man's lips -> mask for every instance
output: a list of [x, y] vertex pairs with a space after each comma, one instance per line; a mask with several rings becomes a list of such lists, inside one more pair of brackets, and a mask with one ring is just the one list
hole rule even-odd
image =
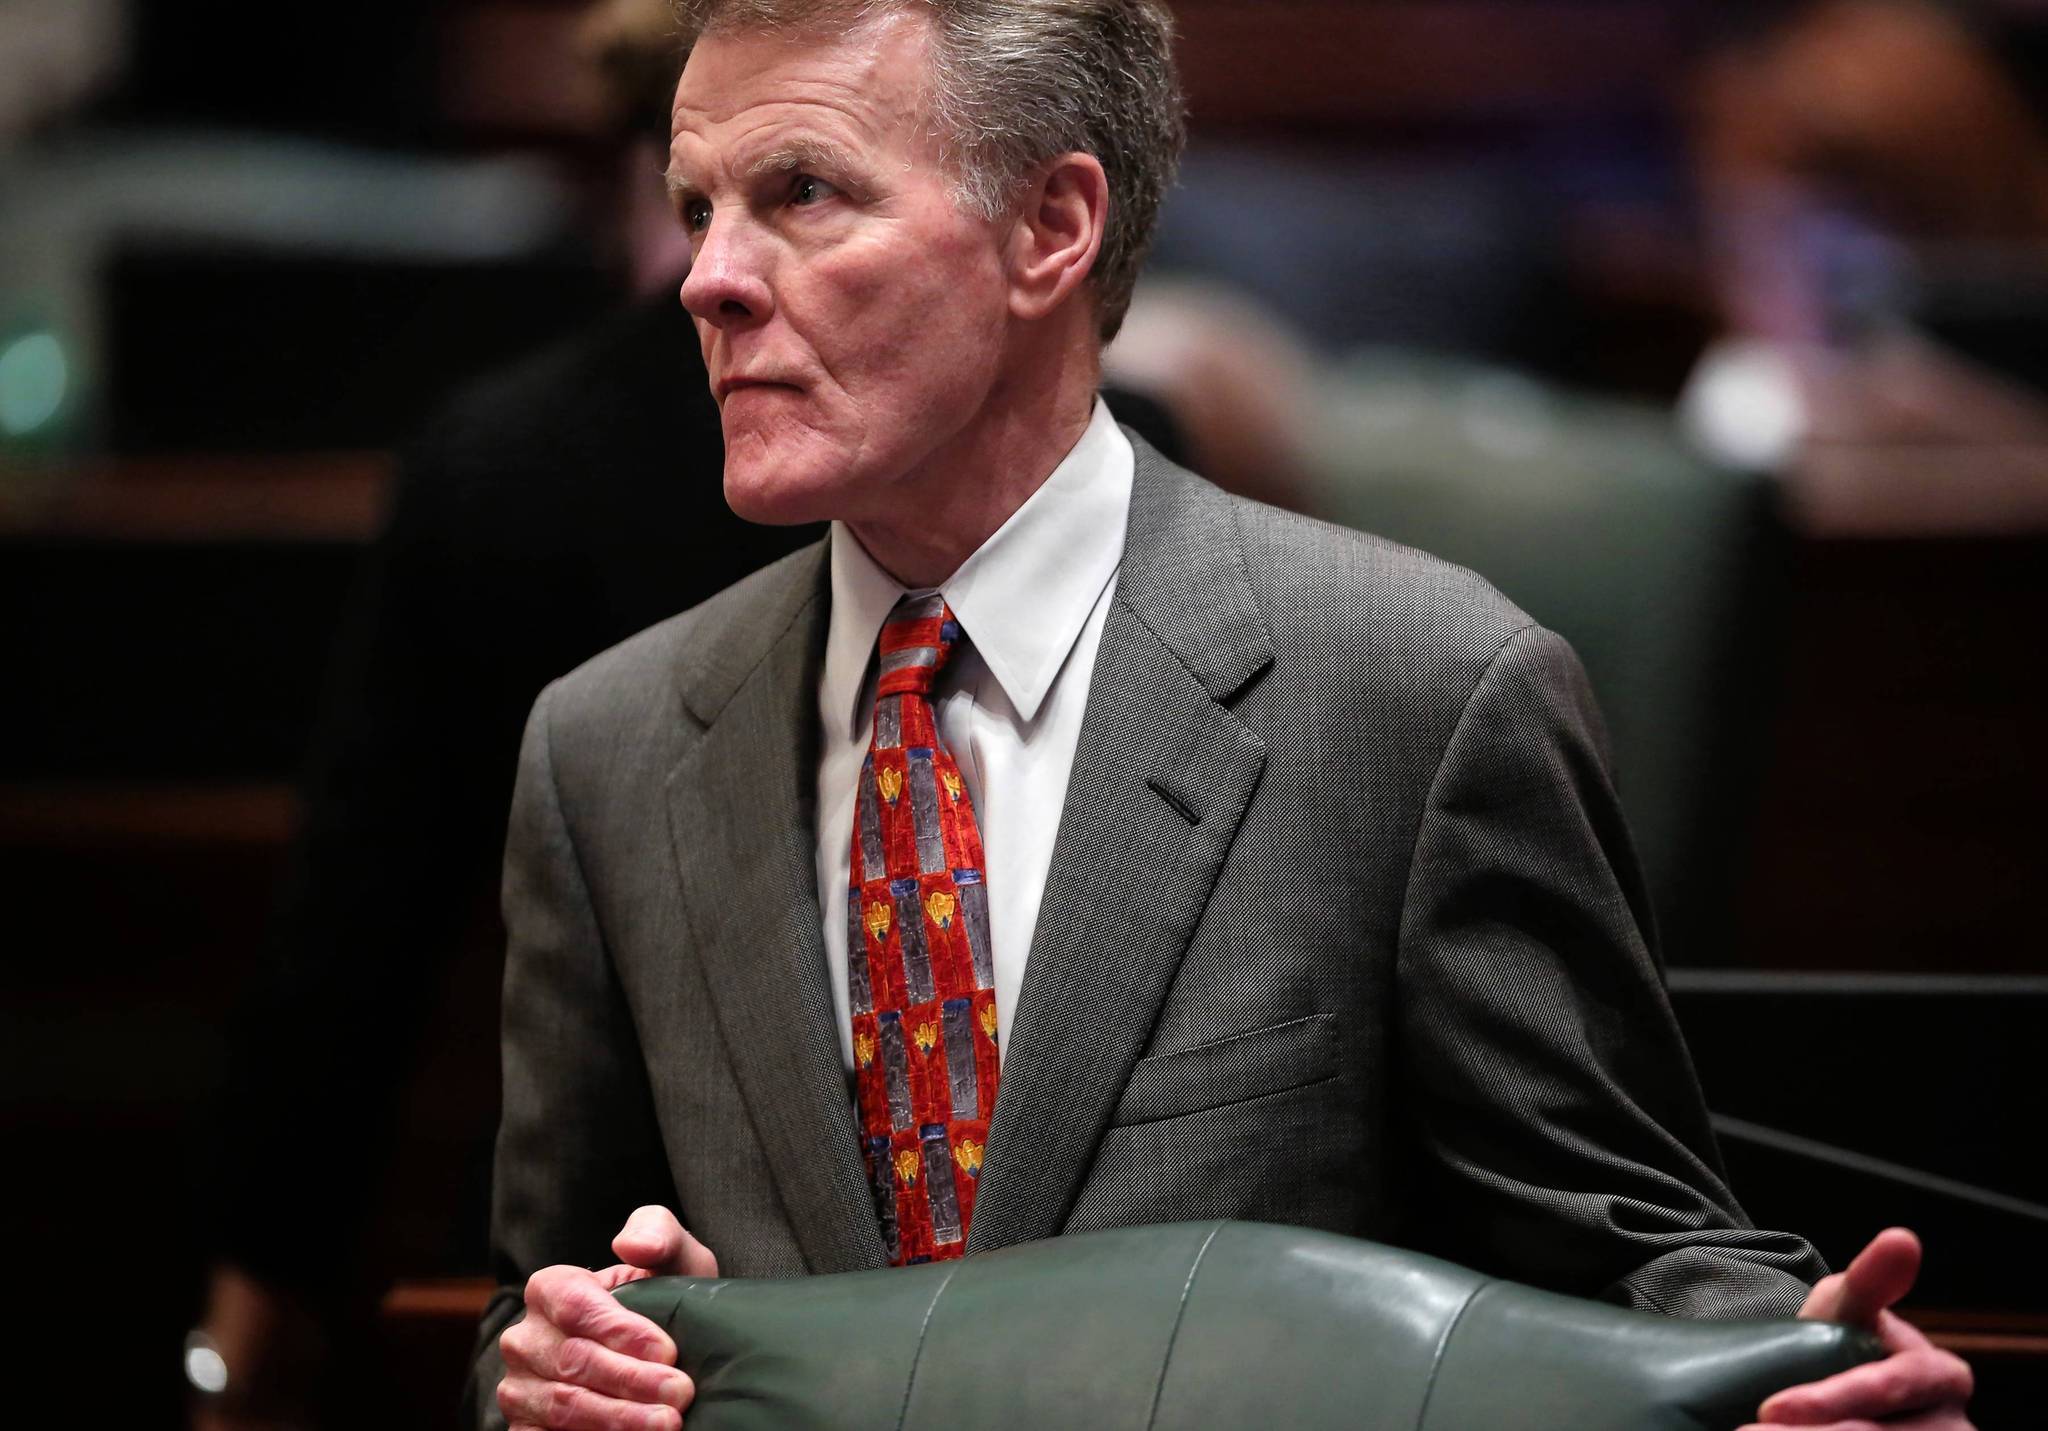
[[735, 392], [764, 389], [798, 390], [797, 384], [771, 378], [751, 376], [721, 378], [715, 386], [714, 395], [721, 404]]

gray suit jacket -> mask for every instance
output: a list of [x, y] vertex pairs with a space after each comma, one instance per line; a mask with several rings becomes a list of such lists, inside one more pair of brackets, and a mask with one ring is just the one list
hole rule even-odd
[[[1750, 1229], [1720, 1176], [1703, 1103], [1645, 935], [1651, 921], [1605, 766], [1597, 711], [1571, 650], [1471, 574], [1413, 551], [1228, 496], [1140, 445], [1130, 525], [989, 1134], [970, 1252], [1086, 1229], [1217, 1216], [1298, 1224], [1424, 1248], [1529, 1283], [1686, 1315], [1790, 1314], [1822, 1266], [1803, 1240]], [[497, 1332], [517, 1314], [523, 1278], [546, 1263], [608, 1263], [608, 1240], [637, 1203], [670, 1204], [732, 1275], [780, 1275], [877, 1267], [884, 1259], [836, 1040], [814, 876], [815, 696], [830, 600], [823, 546], [806, 549], [595, 659], [541, 695], [526, 734], [507, 856], [504, 1111], [497, 1156], [493, 1235], [503, 1289], [485, 1324], [476, 1391], [490, 1417]]]

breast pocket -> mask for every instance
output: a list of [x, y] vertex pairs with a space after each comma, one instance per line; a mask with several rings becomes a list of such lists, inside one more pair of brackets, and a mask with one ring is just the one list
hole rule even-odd
[[1317, 1014], [1194, 1047], [1144, 1058], [1136, 1064], [1111, 1126], [1142, 1124], [1221, 1107], [1323, 1081], [1338, 1073], [1338, 1050], [1330, 1014]]

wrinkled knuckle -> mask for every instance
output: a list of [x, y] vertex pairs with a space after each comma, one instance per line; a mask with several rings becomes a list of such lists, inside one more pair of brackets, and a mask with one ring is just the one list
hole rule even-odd
[[653, 1339], [647, 1335], [645, 1329], [625, 1320], [607, 1321], [591, 1338], [609, 1349], [624, 1356], [643, 1361], [658, 1360], [653, 1351]]
[[516, 1375], [508, 1375], [500, 1380], [496, 1393], [496, 1403], [510, 1423], [533, 1419], [532, 1392], [533, 1383], [527, 1378]]
[[536, 1330], [529, 1323], [522, 1321], [509, 1326], [499, 1337], [500, 1353], [509, 1367], [523, 1368], [530, 1364], [535, 1345]]
[[525, 1299], [529, 1307], [538, 1310], [552, 1298], [558, 1295], [569, 1282], [569, 1275], [581, 1270], [559, 1265], [543, 1268], [532, 1274], [526, 1285]]
[[675, 1360], [675, 1351], [658, 1330], [641, 1331], [628, 1342], [624, 1348], [625, 1353], [643, 1361], [664, 1366], [672, 1366]]
[[556, 1366], [558, 1375], [565, 1380], [588, 1384], [593, 1370], [595, 1347], [589, 1340], [579, 1337], [573, 1337], [565, 1340], [557, 1351]]
[[566, 1292], [555, 1301], [553, 1324], [558, 1330], [571, 1335], [587, 1335], [590, 1327], [601, 1324], [608, 1310], [614, 1305], [608, 1293], [576, 1286]]
[[569, 1383], [553, 1382], [548, 1385], [544, 1399], [544, 1421], [551, 1425], [568, 1423], [577, 1419], [591, 1398], [582, 1388]]
[[593, 1307], [589, 1324], [582, 1334], [616, 1351], [637, 1355], [641, 1343], [652, 1324], [607, 1294], [600, 1305]]

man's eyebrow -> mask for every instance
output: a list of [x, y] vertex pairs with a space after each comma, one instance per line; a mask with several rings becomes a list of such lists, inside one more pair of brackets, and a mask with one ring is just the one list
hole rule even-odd
[[740, 172], [741, 178], [754, 179], [777, 174], [815, 170], [826, 171], [838, 179], [850, 181], [860, 173], [862, 167], [847, 148], [817, 136], [797, 136], [781, 142], [746, 165]]
[[694, 182], [680, 174], [672, 162], [663, 172], [665, 183], [672, 200], [679, 204], [703, 196]]
[[[857, 191], [865, 169], [849, 149], [828, 140], [807, 135], [781, 142], [747, 163], [737, 172], [740, 179], [750, 181], [777, 175], [816, 170], [832, 177], [839, 186]], [[705, 196], [698, 185], [679, 171], [673, 161], [664, 172], [664, 179], [672, 200], [679, 204]]]

